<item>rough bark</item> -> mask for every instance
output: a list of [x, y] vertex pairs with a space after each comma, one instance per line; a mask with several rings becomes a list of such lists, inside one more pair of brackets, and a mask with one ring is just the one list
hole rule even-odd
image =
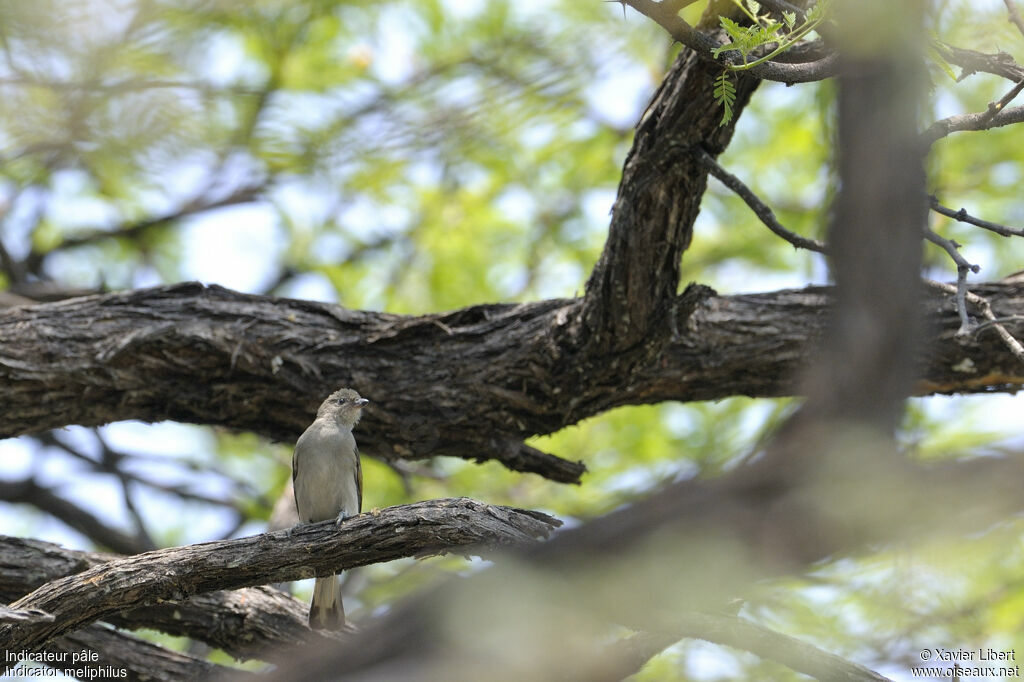
[[[580, 378], [576, 357], [560, 353], [557, 343], [561, 328], [577, 313], [580, 300], [551, 300], [528, 304], [484, 305], [442, 314], [410, 316], [350, 311], [333, 305], [249, 295], [193, 283], [82, 298], [0, 311], [0, 436], [12, 436], [75, 424], [95, 425], [123, 419], [172, 420], [232, 427], [291, 443], [309, 423], [322, 397], [343, 384], [355, 386], [372, 400], [357, 434], [362, 451], [386, 458], [419, 458], [440, 454], [501, 461], [512, 470], [531, 471], [561, 481], [577, 481], [583, 467], [525, 447], [522, 438], [551, 432], [619, 405], [676, 401], [713, 400], [736, 395], [763, 397], [794, 394], [796, 372], [806, 366], [827, 321], [831, 290], [820, 288], [736, 296], [708, 295], [680, 325], [662, 354], [635, 368], [610, 364], [603, 377]], [[954, 337], [959, 324], [952, 296], [930, 291], [922, 304], [931, 333], [919, 359], [918, 394], [1017, 390], [1024, 382], [1024, 369], [990, 329], [964, 342]], [[989, 298], [998, 316], [1024, 315], [1024, 284], [975, 285], [972, 290]]]
[[53, 621], [0, 625], [0, 640], [3, 651], [28, 650], [132, 606], [140, 607], [168, 601], [181, 602], [196, 594], [334, 574], [345, 569], [402, 558], [456, 551], [475, 554], [544, 537], [561, 523], [545, 514], [485, 504], [464, 498], [416, 503], [365, 514], [347, 520], [339, 531], [333, 521], [296, 527], [290, 538], [286, 530], [239, 539], [172, 548], [110, 561], [69, 576], [51, 581], [10, 605], [16, 610], [39, 609], [55, 616]]
[[[239, 681], [257, 679], [255, 673], [243, 672], [169, 649], [121, 632], [97, 625], [93, 625], [55, 640], [46, 650], [54, 653], [56, 660], [46, 664], [50, 667], [62, 670], [73, 677], [84, 668], [88, 672], [79, 679], [88, 679], [89, 671], [100, 679], [111, 679], [115, 677], [131, 681], [160, 682], [179, 682], [183, 680], [211, 679], [231, 674], [232, 678]], [[94, 663], [75, 663], [73, 656], [84, 651], [95, 652], [99, 657]], [[118, 677], [123, 670], [126, 677]]]
[[[275, 660], [269, 653], [278, 648], [300, 644], [321, 646], [332, 641], [323, 631], [311, 631], [307, 625], [307, 605], [288, 594], [267, 586], [195, 594], [186, 601], [174, 603], [158, 603], [120, 611], [106, 616], [103, 620], [119, 627], [131, 629], [150, 628], [172, 635], [187, 637], [224, 651], [237, 659], [260, 658], [264, 660]], [[9, 602], [15, 601], [46, 583], [123, 557], [117, 555], [70, 550], [51, 543], [28, 539], [0, 536], [0, 601]]]
[[[707, 169], [693, 150], [700, 149], [716, 158], [726, 147], [733, 134], [735, 124], [720, 126], [721, 114], [713, 99], [714, 79], [721, 74], [721, 65], [702, 60], [695, 52], [684, 50], [674, 63], [637, 126], [633, 144], [625, 162], [604, 250], [589, 278], [577, 329], [580, 344], [593, 359], [607, 357], [622, 363], [624, 354], [638, 362], [653, 359], [671, 336], [681, 257], [693, 237], [693, 226], [707, 185]], [[760, 81], [742, 74], [736, 81], [736, 107], [743, 110]]]

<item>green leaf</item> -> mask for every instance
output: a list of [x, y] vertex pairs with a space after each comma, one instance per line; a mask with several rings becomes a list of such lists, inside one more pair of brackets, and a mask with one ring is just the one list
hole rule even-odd
[[734, 21], [725, 16], [720, 16], [720, 22], [722, 27], [730, 36], [734, 41], [739, 42], [743, 41], [745, 38], [747, 33], [747, 29], [741, 26]]
[[713, 93], [716, 102], [723, 107], [723, 116], [719, 127], [727, 125], [732, 120], [733, 114], [733, 108], [736, 98], [736, 90], [728, 71], [724, 71], [716, 78]]
[[955, 82], [958, 80], [957, 76], [951, 65], [944, 58], [940, 52], [936, 48], [933, 43], [929, 43], [927, 50], [928, 55], [931, 59], [949, 78]]

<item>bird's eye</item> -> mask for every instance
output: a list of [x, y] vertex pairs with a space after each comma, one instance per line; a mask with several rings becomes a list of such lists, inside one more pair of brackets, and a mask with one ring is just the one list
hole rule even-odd
[[343, 397], [342, 397], [338, 399], [338, 404], [344, 404], [347, 402], [347, 398]]

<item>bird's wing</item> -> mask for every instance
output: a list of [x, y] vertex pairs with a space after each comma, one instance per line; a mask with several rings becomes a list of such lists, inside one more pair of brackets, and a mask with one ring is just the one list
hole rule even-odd
[[358, 446], [354, 446], [355, 464], [355, 471], [357, 490], [358, 502], [357, 513], [361, 513], [362, 505], [362, 499], [363, 481], [360, 456], [358, 450]]

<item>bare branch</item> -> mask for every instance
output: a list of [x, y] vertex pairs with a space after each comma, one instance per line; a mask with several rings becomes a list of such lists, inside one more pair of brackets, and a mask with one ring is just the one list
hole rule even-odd
[[968, 262], [959, 252], [960, 244], [952, 240], [946, 239], [937, 234], [929, 228], [925, 228], [924, 233], [926, 239], [944, 249], [957, 266], [957, 307], [961, 322], [961, 326], [956, 335], [960, 336], [969, 334], [971, 330], [971, 324], [966, 309], [966, 298], [967, 288], [966, 279], [968, 271], [976, 273], [980, 271], [980, 266]]
[[[711, 150], [723, 150], [731, 139], [738, 116], [727, 126], [720, 126], [713, 94], [716, 74], [692, 51], [682, 50], [637, 126], [633, 144], [625, 162], [605, 246], [586, 283], [585, 294], [574, 324], [564, 325], [566, 350], [591, 361], [580, 370], [595, 377], [608, 370], [612, 358], [623, 369], [652, 360], [670, 337], [669, 312], [679, 288], [680, 261], [693, 236], [693, 226], [707, 182], [707, 171], [690, 150], [698, 146]], [[736, 80], [735, 113], [741, 113], [760, 81], [741, 73]], [[716, 35], [725, 35], [723, 30], [711, 27]]]
[[1015, 86], [996, 102], [990, 102], [986, 111], [989, 120], [1006, 107], [1011, 101], [1017, 97], [1024, 88], [1024, 78], [1015, 85]]
[[[1019, 359], [1024, 361], [1024, 346], [1005, 328], [1002, 318], [997, 318], [992, 310], [990, 302], [985, 298], [969, 292], [966, 281], [968, 271], [977, 273], [981, 268], [966, 261], [959, 252], [960, 245], [954, 241], [942, 238], [930, 229], [926, 229], [925, 234], [926, 238], [944, 249], [956, 263], [958, 276], [955, 290], [958, 312], [961, 322], [956, 337], [963, 338], [979, 332], [980, 328], [993, 327], [1008, 349]], [[963, 222], [985, 228], [1006, 236], [1024, 236], [1024, 231], [1018, 230], [972, 217], [967, 214], [965, 209], [954, 211], [940, 204], [935, 196], [930, 196], [931, 208], [939, 213]], [[968, 316], [967, 305], [968, 300], [979, 308], [987, 321], [982, 325], [974, 325]], [[928, 280], [928, 284], [946, 291], [948, 286]], [[1017, 316], [1011, 316], [1006, 319], [1012, 319]]]
[[933, 46], [945, 60], [962, 68], [961, 79], [978, 72], [987, 73], [1000, 76], [1017, 84], [1024, 79], [1024, 68], [1014, 60], [1012, 56], [1003, 52], [993, 54], [983, 53], [934, 41]]
[[[1004, 319], [996, 316], [988, 299], [972, 292], [963, 290], [960, 285], [958, 277], [958, 285], [955, 287], [951, 285], [930, 280], [925, 280], [928, 285], [946, 292], [956, 294], [958, 301], [958, 309], [960, 305], [960, 300], [974, 304], [981, 310], [982, 315], [986, 320], [985, 327], [991, 326], [997, 333], [999, 337], [1012, 354], [1024, 364], [1024, 346], [1005, 327], [1002, 321]], [[961, 337], [976, 331], [973, 327], [964, 328], [962, 323], [961, 328], [956, 334]], [[1014, 319], [1019, 316], [1010, 316]]]
[[1007, 9], [1008, 18], [1017, 28], [1020, 33], [1024, 36], [1024, 19], [1021, 15], [1013, 0], [1004, 0], [1004, 3]]
[[[307, 625], [308, 606], [282, 591], [264, 586], [227, 591], [217, 591], [194, 596], [186, 601], [133, 606], [106, 617], [106, 621], [119, 627], [131, 629], [145, 628], [192, 639], [223, 650], [237, 659], [275, 660], [277, 650], [296, 645], [323, 646], [335, 641], [322, 632], [310, 630]], [[0, 575], [0, 601], [14, 601], [48, 582], [92, 568], [123, 557], [92, 552], [82, 552], [35, 540], [0, 536], [0, 563], [5, 569]]]
[[795, 247], [809, 250], [824, 254], [826, 250], [826, 245], [820, 241], [803, 237], [789, 230], [779, 223], [770, 207], [760, 200], [761, 199], [740, 180], [720, 166], [708, 153], [698, 148], [695, 153], [711, 174], [742, 198], [758, 217], [773, 233], [789, 242]]
[[797, 19], [802, 22], [806, 15], [805, 10], [784, 0], [762, 0], [760, 4], [773, 10], [777, 13], [788, 12], [796, 15]]
[[119, 553], [130, 554], [145, 551], [152, 548], [140, 542], [140, 537], [120, 531], [83, 508], [79, 507], [46, 487], [39, 485], [31, 476], [19, 481], [5, 480], [0, 482], [0, 499], [10, 502], [30, 504], [42, 511], [52, 515], [75, 530], [82, 533], [99, 545]]
[[244, 538], [160, 550], [109, 562], [68, 577], [50, 582], [10, 605], [17, 610], [37, 608], [54, 614], [54, 622], [0, 625], [0, 641], [6, 651], [18, 651], [43, 645], [51, 639], [123, 610], [127, 602], [142, 606], [164, 601], [179, 601], [207, 592], [334, 574], [349, 568], [406, 557], [451, 552], [478, 553], [546, 537], [561, 522], [542, 513], [489, 505], [462, 498], [403, 505], [347, 519], [339, 528], [334, 521], [299, 526], [290, 534], [284, 531]]
[[956, 115], [939, 120], [933, 123], [921, 134], [921, 138], [924, 143], [930, 145], [942, 138], [954, 132], [967, 131], [981, 131], [1024, 122], [1024, 106], [1017, 106], [1002, 110], [991, 116], [989, 112]]
[[956, 211], [941, 204], [935, 196], [931, 195], [929, 199], [931, 208], [938, 213], [958, 221], [977, 226], [1004, 236], [1020, 236], [1024, 237], [1024, 228], [1015, 228], [974, 217], [967, 213], [966, 209], [962, 208]]
[[262, 185], [252, 185], [238, 188], [225, 196], [215, 199], [203, 196], [197, 197], [175, 210], [160, 216], [151, 217], [134, 223], [117, 226], [109, 230], [97, 231], [86, 234], [66, 237], [57, 245], [45, 253], [32, 251], [26, 259], [26, 267], [31, 271], [36, 272], [45, 257], [55, 251], [77, 247], [108, 239], [134, 239], [153, 228], [216, 209], [248, 203], [255, 201], [266, 188]]

